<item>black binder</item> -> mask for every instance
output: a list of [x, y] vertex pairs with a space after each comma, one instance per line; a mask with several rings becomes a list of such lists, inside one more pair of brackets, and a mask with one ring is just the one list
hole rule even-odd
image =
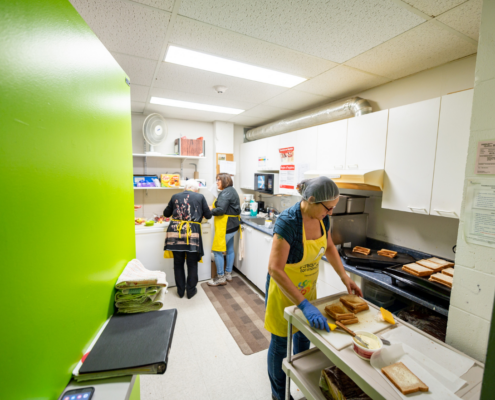
[[153, 365], [157, 367], [155, 373], [162, 374], [166, 371], [169, 351], [171, 346], [177, 317], [177, 309], [166, 310], [134, 314], [119, 314], [112, 317], [79, 370], [80, 375], [99, 373], [107, 371], [124, 370]]

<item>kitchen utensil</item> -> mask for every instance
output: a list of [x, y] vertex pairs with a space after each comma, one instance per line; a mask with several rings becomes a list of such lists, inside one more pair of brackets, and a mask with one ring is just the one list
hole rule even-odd
[[377, 347], [373, 346], [369, 346], [365, 347], [360, 344], [361, 343], [353, 340], [353, 350], [356, 355], [361, 358], [369, 362], [374, 353], [380, 352], [383, 347], [383, 343], [379, 337], [371, 333], [366, 331], [356, 330], [355, 333], [357, 338], [359, 336], [364, 336], [372, 339], [377, 345]]
[[369, 346], [358, 336], [353, 331], [349, 329], [343, 324], [339, 321], [336, 321], [335, 324], [358, 341], [362, 346], [368, 348]]
[[397, 256], [393, 259], [383, 256], [378, 255], [376, 250], [372, 250], [369, 255], [365, 255], [353, 252], [351, 248], [341, 248], [339, 252], [341, 256], [348, 265], [355, 266], [361, 266], [381, 269], [394, 266], [401, 266], [405, 264], [413, 263], [416, 261], [414, 257], [404, 253], [397, 253]]
[[379, 337], [381, 341], [382, 341], [384, 345], [390, 346], [391, 344], [392, 343], [388, 340], [381, 337]]
[[263, 201], [259, 201], [257, 202], [258, 204], [258, 211], [261, 212], [265, 212], [265, 202]]
[[193, 165], [195, 169], [194, 173], [194, 177], [195, 181], [197, 179], [199, 179], [199, 172], [197, 170], [197, 164], [195, 163], [189, 163], [189, 165]]

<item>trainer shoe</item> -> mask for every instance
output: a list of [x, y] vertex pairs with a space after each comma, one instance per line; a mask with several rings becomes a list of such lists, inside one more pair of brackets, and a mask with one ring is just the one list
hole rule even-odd
[[207, 282], [207, 285], [212, 286], [222, 286], [227, 284], [225, 277], [225, 275], [220, 275]]
[[230, 282], [231, 280], [232, 282], [232, 273], [230, 272], [225, 272], [225, 277], [226, 281]]

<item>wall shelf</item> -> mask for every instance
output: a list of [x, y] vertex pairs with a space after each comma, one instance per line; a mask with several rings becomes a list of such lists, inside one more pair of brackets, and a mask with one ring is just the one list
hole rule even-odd
[[146, 154], [132, 153], [133, 157], [146, 157], [163, 158], [182, 159], [205, 159], [205, 157], [196, 156], [192, 156], [172, 155], [150, 155]]

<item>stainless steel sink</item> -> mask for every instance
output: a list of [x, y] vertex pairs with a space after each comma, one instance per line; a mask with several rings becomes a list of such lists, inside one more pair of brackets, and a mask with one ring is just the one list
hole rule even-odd
[[264, 226], [265, 224], [265, 218], [251, 218], [247, 221], [251, 222], [256, 223], [256, 224]]

